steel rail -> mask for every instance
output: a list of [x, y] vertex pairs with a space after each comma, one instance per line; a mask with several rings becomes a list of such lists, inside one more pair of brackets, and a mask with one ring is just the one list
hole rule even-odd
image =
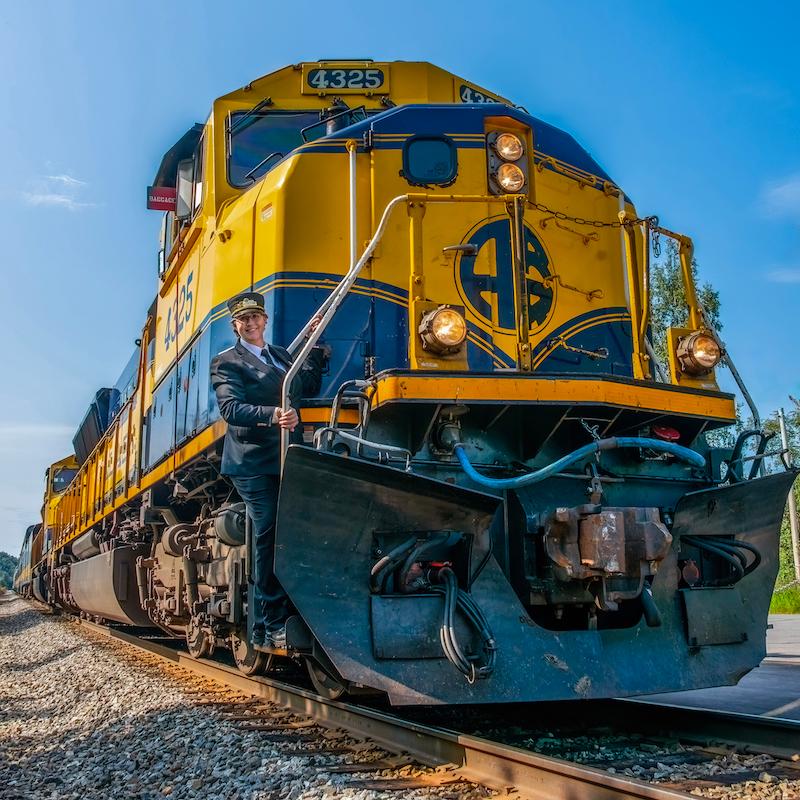
[[794, 761], [800, 759], [800, 721], [783, 718], [686, 706], [647, 699], [628, 698], [603, 702], [608, 708], [609, 719], [613, 719], [616, 726], [624, 721], [640, 730], [649, 730], [656, 734], [665, 732], [683, 741], [695, 742], [712, 740], [731, 747], [739, 752], [759, 752], [768, 753], [782, 759]]
[[117, 629], [79, 620], [87, 628], [150, 653], [191, 672], [251, 695], [270, 701], [311, 718], [324, 727], [344, 729], [357, 736], [378, 742], [388, 750], [408, 754], [427, 766], [452, 765], [454, 774], [469, 781], [496, 789], [515, 789], [517, 797], [539, 800], [686, 800], [693, 795], [553, 758], [485, 739], [398, 718], [381, 711], [322, 698], [309, 691], [273, 679], [245, 676], [234, 668], [204, 659], [194, 659], [189, 654]]

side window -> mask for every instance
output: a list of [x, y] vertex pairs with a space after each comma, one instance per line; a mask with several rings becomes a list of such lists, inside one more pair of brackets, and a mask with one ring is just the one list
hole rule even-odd
[[205, 137], [201, 136], [194, 154], [194, 173], [192, 205], [192, 217], [196, 214], [200, 207], [202, 201], [203, 191], [204, 169], [204, 145]]
[[457, 150], [453, 142], [449, 138], [440, 136], [415, 136], [406, 141], [403, 148], [403, 166], [402, 175], [411, 185], [437, 185], [444, 186], [452, 184], [455, 180], [457, 175]]
[[200, 207], [203, 195], [204, 159], [204, 137], [201, 137], [192, 157], [179, 161], [177, 167], [177, 186], [176, 209], [175, 217], [185, 224], [193, 219]]
[[167, 270], [167, 264], [166, 259], [172, 245], [175, 213], [169, 211], [164, 213], [161, 223], [159, 238], [158, 265], [158, 272], [159, 278], [163, 278]]
[[194, 160], [191, 158], [181, 160], [178, 164], [177, 175], [176, 218], [182, 222], [188, 222], [193, 214], [194, 180]]

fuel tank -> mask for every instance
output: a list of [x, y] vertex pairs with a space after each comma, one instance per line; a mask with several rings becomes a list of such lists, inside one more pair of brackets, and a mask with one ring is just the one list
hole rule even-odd
[[140, 605], [136, 580], [136, 557], [149, 555], [149, 545], [126, 545], [113, 548], [108, 551], [70, 565], [70, 587], [72, 598], [81, 610], [90, 614], [130, 625], [152, 626], [152, 622]]
[[32, 589], [34, 597], [42, 603], [48, 603], [48, 591], [46, 579], [46, 573], [43, 568], [39, 568], [34, 574], [32, 582]]

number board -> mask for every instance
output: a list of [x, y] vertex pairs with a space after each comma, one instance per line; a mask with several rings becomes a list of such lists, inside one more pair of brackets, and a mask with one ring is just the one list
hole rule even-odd
[[309, 65], [303, 65], [303, 94], [364, 94], [376, 92], [383, 94], [389, 92], [389, 79], [387, 65], [367, 65], [363, 67], [354, 67], [350, 64], [339, 65], [333, 64], [320, 67]]
[[462, 84], [459, 88], [459, 97], [462, 103], [474, 104], [479, 103], [499, 103], [500, 101], [482, 91], [476, 89], [465, 84]]

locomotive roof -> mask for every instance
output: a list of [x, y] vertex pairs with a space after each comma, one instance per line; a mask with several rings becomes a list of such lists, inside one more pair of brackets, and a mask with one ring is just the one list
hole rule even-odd
[[[523, 109], [503, 104], [441, 104], [414, 104], [395, 107], [339, 130], [330, 136], [318, 139], [300, 148], [303, 152], [329, 150], [338, 145], [341, 139], [362, 135], [368, 131], [390, 134], [407, 134], [412, 130], [414, 135], [435, 134], [483, 134], [485, 116], [502, 116], [514, 119], [533, 129], [535, 146], [537, 150], [612, 183], [612, 179], [591, 155], [567, 132], [531, 115]], [[484, 147], [483, 142], [477, 142], [475, 146]]]

